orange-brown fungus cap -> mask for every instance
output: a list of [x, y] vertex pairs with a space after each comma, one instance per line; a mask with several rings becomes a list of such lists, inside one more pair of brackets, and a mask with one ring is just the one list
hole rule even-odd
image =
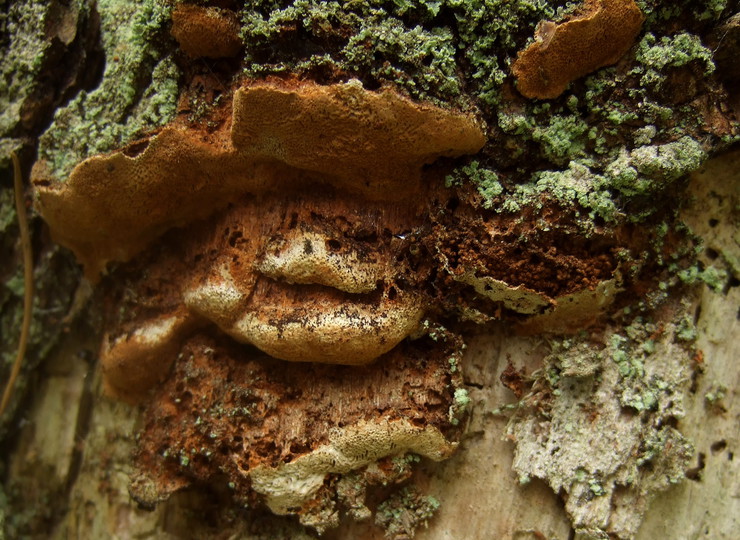
[[549, 21], [539, 24], [536, 34], [536, 41], [519, 53], [513, 67], [518, 89], [527, 98], [551, 99], [558, 97], [566, 88], [570, 82], [602, 67], [616, 63], [630, 48], [639, 32], [644, 18], [642, 12], [633, 0], [586, 0], [582, 11], [569, 21], [557, 25]]
[[392, 91], [370, 92], [363, 90], [358, 80], [344, 85], [304, 87], [299, 94], [293, 90], [278, 90], [268, 87], [251, 87], [237, 90], [234, 100], [234, 125], [232, 138], [235, 146], [261, 157], [276, 159], [295, 167], [330, 175], [354, 178], [359, 182], [402, 182], [415, 179], [419, 176], [421, 166], [443, 156], [455, 156], [478, 151], [485, 141], [483, 133], [469, 118], [430, 105], [416, 104]]
[[486, 139], [473, 118], [463, 114], [413, 102], [391, 91], [369, 92], [356, 82], [326, 86], [306, 84], [292, 89], [263, 84], [238, 89], [235, 93], [231, 133], [215, 134], [207, 143], [197, 130], [173, 124], [149, 139], [108, 155], [91, 157], [77, 166], [65, 183], [56, 182], [45, 170], [44, 163], [37, 163], [31, 176], [37, 188], [39, 209], [57, 241], [73, 250], [90, 278], [95, 278], [110, 261], [127, 261], [166, 230], [206, 217], [241, 194], [290, 189], [299, 183], [320, 181], [370, 198], [398, 198], [421, 180], [421, 166], [441, 156], [456, 156], [479, 151]]
[[206, 57], [213, 58], [231, 57], [237, 55], [243, 45], [239, 35], [240, 29], [236, 15], [232, 12], [215, 8], [209, 8], [192, 5], [180, 5], [172, 11], [172, 35], [177, 41], [183, 51], [194, 58]]

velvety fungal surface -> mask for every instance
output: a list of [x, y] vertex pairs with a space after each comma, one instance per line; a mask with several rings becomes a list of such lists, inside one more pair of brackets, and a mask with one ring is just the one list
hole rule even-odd
[[550, 99], [560, 96], [570, 82], [599, 68], [616, 63], [634, 43], [644, 18], [635, 0], [586, 0], [583, 6], [567, 21], [559, 24], [549, 21], [540, 22], [536, 30], [534, 43], [519, 53], [512, 70], [517, 82], [517, 89], [528, 98]]

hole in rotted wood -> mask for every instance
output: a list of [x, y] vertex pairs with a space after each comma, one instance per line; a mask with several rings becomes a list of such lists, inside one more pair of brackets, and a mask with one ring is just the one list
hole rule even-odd
[[313, 246], [310, 240], [306, 239], [305, 241], [304, 239], [303, 251], [305, 255], [311, 255], [313, 252]]
[[238, 242], [243, 238], [243, 236], [242, 232], [237, 230], [237, 231], [232, 232], [234, 233], [230, 235], [228, 242], [231, 247], [235, 247]]
[[670, 416], [666, 417], [662, 423], [661, 421], [661, 426], [668, 426], [674, 429], [678, 429], [678, 419], [674, 416]]
[[711, 218], [708, 222], [709, 226], [712, 228], [716, 227], [719, 223], [719, 220], [715, 218]]
[[329, 251], [333, 251], [335, 252], [340, 250], [342, 246], [340, 242], [338, 240], [334, 239], [329, 239], [325, 241], [326, 247]]
[[183, 405], [186, 405], [192, 402], [193, 394], [189, 391], [183, 391], [180, 398]]
[[697, 305], [697, 306], [694, 313], [693, 324], [697, 324], [700, 318], [702, 312], [701, 305]]
[[149, 138], [134, 142], [122, 149], [122, 153], [126, 156], [132, 158], [137, 156], [144, 152], [149, 145], [150, 141]]
[[290, 444], [290, 452], [295, 455], [301, 455], [309, 452], [312, 449], [307, 445], [302, 443], [294, 442]]
[[727, 445], [727, 444], [726, 440], [722, 439], [713, 443], [710, 447], [711, 452], [714, 454], [721, 452], [726, 449]]
[[705, 467], [705, 463], [706, 455], [702, 452], [700, 452], [697, 457], [697, 466], [689, 469], [686, 471], [685, 476], [689, 479], [695, 481], [701, 481], [701, 471], [703, 471]]

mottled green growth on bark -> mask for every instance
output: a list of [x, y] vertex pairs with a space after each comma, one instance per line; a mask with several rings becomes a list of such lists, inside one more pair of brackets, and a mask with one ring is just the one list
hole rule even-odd
[[[39, 73], [46, 50], [51, 46], [45, 34], [43, 25], [38, 22], [45, 20], [49, 7], [48, 2], [43, 0], [35, 0], [30, 2], [15, 2], [0, 12], [0, 74], [4, 75], [0, 79], [0, 141], [4, 142], [4, 138], [11, 136], [20, 120], [23, 105], [38, 82]], [[4, 150], [0, 154], [0, 167], [7, 166], [8, 154]], [[75, 2], [79, 5], [84, 2]]]
[[446, 176], [446, 187], [460, 186], [466, 181], [472, 182], [477, 188], [483, 200], [483, 206], [488, 209], [492, 207], [494, 199], [503, 193], [503, 188], [499, 182], [498, 174], [491, 170], [481, 166], [478, 161], [471, 161], [470, 163], [460, 168], [453, 174]]
[[[701, 41], [699, 35], [689, 31], [675, 32], [668, 23], [674, 16], [653, 16], [646, 24], [648, 31], [618, 66], [601, 70], [573, 84], [570, 90], [556, 100], [542, 101], [509, 99], [488, 121], [492, 125], [490, 159], [475, 162], [487, 163], [485, 167], [462, 166], [450, 176], [459, 184], [467, 179], [478, 186], [483, 199], [482, 206], [501, 212], [521, 212], [524, 207], [542, 208], [548, 200], [575, 211], [577, 216], [603, 219], [614, 225], [624, 220], [642, 221], [655, 213], [667, 186], [699, 167], [711, 149], [724, 147], [738, 136], [738, 125], [719, 126], [713, 123], [713, 109], [724, 106], [707, 100], [717, 86], [711, 52]], [[722, 2], [707, 2], [706, 10], [695, 5], [681, 8], [682, 23], [696, 30], [708, 28], [709, 21], [718, 17], [724, 6]], [[647, 2], [640, 6], [649, 15], [665, 7], [665, 3]], [[483, 178], [495, 178], [495, 189], [487, 189]], [[701, 94], [705, 101], [693, 102]]]
[[635, 318], [620, 332], [611, 332], [605, 348], [595, 345], [589, 336], [553, 340], [552, 351], [538, 372], [531, 393], [524, 397], [507, 430], [517, 443], [514, 465], [522, 483], [536, 477], [547, 482], [555, 492], [565, 493], [566, 508], [577, 531], [587, 538], [632, 538], [650, 501], [655, 494], [680, 481], [693, 453], [692, 445], [669, 422], [684, 415], [683, 400], [689, 385], [693, 351], [678, 342], [678, 322], [684, 313], [679, 312], [672, 321], [651, 321], [646, 318]]
[[424, 496], [420, 494], [412, 487], [406, 487], [392, 495], [378, 506], [375, 519], [376, 524], [384, 528], [387, 538], [413, 538], [416, 530], [420, 526], [425, 526], [440, 506], [440, 502], [432, 496]]
[[482, 103], [492, 106], [499, 102], [502, 82], [508, 77], [507, 58], [515, 54], [523, 32], [543, 17], [552, 16], [553, 10], [545, 0], [526, 0], [515, 2], [504, 0], [476, 0], [329, 2], [306, 0], [287, 2], [253, 0], [246, 3], [243, 13], [243, 36], [248, 52], [246, 73], [253, 76], [281, 73], [292, 73], [330, 80], [357, 77], [370, 87], [390, 83], [405, 89], [412, 97], [446, 103], [466, 103], [462, 87], [467, 86]]
[[449, 408], [448, 415], [451, 424], [456, 426], [460, 423], [460, 419], [464, 417], [471, 401], [467, 389], [463, 388], [457, 388], [454, 393], [454, 399], [453, 403]]
[[171, 6], [159, 0], [101, 0], [97, 5], [101, 18], [102, 41], [106, 57], [106, 66], [100, 86], [90, 92], [82, 91], [66, 106], [56, 111], [53, 123], [40, 139], [39, 157], [46, 161], [53, 175], [64, 180], [75, 165], [89, 156], [111, 151], [171, 120], [176, 111], [179, 71], [170, 56], [166, 54], [168, 37], [167, 33]]
[[636, 2], [646, 16], [645, 26], [649, 28], [655, 24], [659, 24], [673, 20], [686, 13], [690, 13], [693, 18], [698, 21], [715, 21], [719, 19], [728, 5], [727, 0], [681, 0], [673, 2], [668, 2], [660, 0], [638, 0]]
[[642, 73], [639, 85], [654, 90], [660, 90], [665, 78], [663, 71], [667, 68], [676, 68], [692, 63], [699, 65], [706, 75], [712, 74], [715, 68], [712, 59], [712, 52], [702, 44], [698, 36], [683, 32], [672, 36], [664, 36], [658, 41], [653, 34], [647, 33], [637, 48], [636, 59], [641, 66], [635, 68], [632, 73]]
[[629, 153], [624, 150], [620, 156], [606, 167], [606, 172], [614, 188], [625, 195], [648, 195], [653, 194], [664, 188], [672, 182], [698, 168], [706, 158], [706, 153], [699, 143], [690, 137], [684, 137], [676, 141], [662, 145], [642, 146], [636, 148]]

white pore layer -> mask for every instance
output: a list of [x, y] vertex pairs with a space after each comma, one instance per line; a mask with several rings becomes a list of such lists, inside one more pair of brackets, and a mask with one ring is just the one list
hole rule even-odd
[[376, 261], [362, 261], [355, 250], [333, 251], [327, 248], [327, 242], [332, 240], [321, 234], [295, 230], [288, 238], [277, 245], [268, 245], [266, 253], [256, 267], [264, 275], [277, 279], [282, 279], [288, 283], [325, 285], [350, 293], [365, 293], [373, 291], [377, 286], [377, 282], [384, 278], [384, 265]]
[[257, 311], [244, 314], [227, 332], [237, 340], [250, 343], [272, 356], [285, 360], [356, 365], [368, 363], [390, 350], [416, 329], [423, 314], [423, 309], [416, 299], [410, 296], [404, 300], [392, 302], [381, 302], [379, 306], [354, 305], [324, 306], [323, 312], [314, 306], [292, 313], [267, 306], [262, 307]]
[[412, 452], [436, 461], [449, 457], [458, 444], [446, 440], [440, 431], [430, 425], [424, 428], [416, 427], [406, 419], [391, 421], [387, 419], [379, 419], [334, 430], [328, 443], [292, 461], [274, 468], [261, 465], [249, 471], [253, 490], [265, 496], [267, 506], [276, 514], [287, 514], [291, 508], [300, 507], [312, 498], [323, 484], [327, 474], [349, 472], [371, 464], [384, 457]]
[[220, 326], [230, 324], [239, 308], [241, 303], [247, 296], [249, 289], [242, 291], [236, 285], [234, 279], [226, 264], [218, 269], [218, 276], [215, 280], [211, 278], [204, 284], [184, 291], [183, 298], [185, 305], [196, 313], [214, 322]]

